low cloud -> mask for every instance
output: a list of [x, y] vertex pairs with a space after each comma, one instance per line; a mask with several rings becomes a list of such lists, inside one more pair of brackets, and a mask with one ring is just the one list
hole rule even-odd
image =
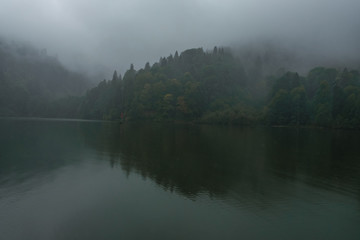
[[0, 35], [10, 39], [18, 39], [28, 41], [41, 48], [47, 48], [49, 54], [58, 55], [59, 59], [69, 66], [75, 68], [92, 68], [96, 65], [104, 65], [111, 71], [115, 69], [123, 73], [133, 62], [138, 69], [148, 61], [153, 62], [163, 56], [192, 47], [202, 47], [211, 49], [215, 45], [237, 45], [251, 41], [269, 39], [280, 44], [294, 43], [310, 52], [316, 52], [325, 57], [357, 59], [360, 52], [360, 16], [358, 12], [360, 5], [359, 0], [320, 0], [316, 1], [306, 0], [300, 1], [278, 0], [270, 1], [260, 0], [256, 1], [248, 0], [239, 1], [233, 0], [198, 0], [194, 1], [156, 0], [151, 1], [139, 0], [129, 1], [101, 0], [2, 0], [0, 11]]

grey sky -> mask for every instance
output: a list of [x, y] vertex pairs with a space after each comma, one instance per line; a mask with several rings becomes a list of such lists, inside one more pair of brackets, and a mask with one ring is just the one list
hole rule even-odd
[[67, 64], [74, 66], [82, 65], [86, 67], [98, 64], [105, 65], [111, 70], [116, 69], [122, 72], [133, 62], [137, 68], [142, 67], [146, 61], [155, 62], [162, 56], [167, 56], [172, 53], [194, 47], [203, 47], [211, 50], [215, 45], [227, 46], [262, 39], [280, 40], [286, 42], [295, 42], [323, 53], [354, 57], [360, 56], [360, 0], [268, 0], [167, 0], [30, 0], [0, 0], [0, 35], [10, 39], [18, 39], [28, 41], [40, 48], [47, 48], [49, 54], [56, 55]]

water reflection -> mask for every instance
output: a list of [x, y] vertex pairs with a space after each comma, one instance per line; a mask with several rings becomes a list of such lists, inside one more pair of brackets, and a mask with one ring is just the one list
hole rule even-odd
[[311, 186], [360, 197], [360, 151], [358, 147], [360, 135], [351, 131], [285, 128], [253, 128], [206, 126], [179, 124], [121, 124], [106, 122], [81, 122], [25, 121], [2, 120], [0, 126], [0, 185], [4, 187], [23, 183], [35, 177], [39, 179], [47, 176], [49, 172], [85, 159], [103, 160], [108, 161], [113, 168], [120, 168], [128, 175], [133, 173], [141, 175], [145, 179], [150, 179], [166, 190], [175, 191], [187, 197], [194, 198], [200, 194], [206, 194], [212, 197], [237, 199], [241, 201], [258, 199], [272, 201], [285, 196], [278, 191], [291, 195], [293, 184], [299, 181]]
[[128, 174], [135, 173], [140, 174], [144, 179], [149, 178], [167, 190], [177, 192], [191, 198], [205, 193], [213, 197], [226, 198], [230, 197], [242, 201], [248, 200], [256, 203], [256, 198], [269, 201], [275, 201], [279, 197], [283, 198], [286, 194], [278, 194], [285, 191], [289, 196], [294, 189], [293, 184], [299, 181], [315, 187], [339, 191], [346, 194], [359, 195], [359, 179], [360, 173], [359, 150], [357, 145], [360, 141], [360, 135], [353, 132], [311, 129], [218, 127], [210, 126], [158, 124], [105, 124], [96, 126], [85, 125], [81, 127], [86, 142], [109, 160], [112, 167], [120, 167]]
[[334, 190], [343, 191], [350, 193], [354, 193], [358, 192], [360, 167], [359, 155], [360, 151], [357, 143], [360, 142], [360, 135], [356, 132], [337, 130], [299, 129], [271, 129], [271, 137], [274, 141], [268, 141], [267, 157], [277, 172], [287, 178], [293, 178], [300, 179], [310, 184], [331, 188]]
[[0, 194], [7, 189], [11, 189], [15, 186], [23, 184], [24, 191], [32, 186], [37, 185], [34, 182], [48, 181], [47, 177], [51, 172], [80, 160], [86, 151], [83, 137], [80, 133], [80, 125], [85, 123], [78, 122], [35, 120], [9, 119], [1, 119], [0, 126]]
[[353, 132], [309, 129], [221, 127], [173, 124], [120, 124], [105, 122], [0, 121], [0, 239], [187, 239], [358, 239], [360, 215], [359, 172], [359, 135]]

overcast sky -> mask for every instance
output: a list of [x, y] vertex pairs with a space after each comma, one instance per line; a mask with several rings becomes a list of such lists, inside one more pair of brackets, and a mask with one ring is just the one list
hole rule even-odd
[[178, 50], [180, 52], [188, 48], [197, 47], [211, 49], [216, 45], [225, 46], [263, 39], [269, 39], [300, 43], [315, 50], [342, 55], [360, 56], [360, 0], [217, 0], [62, 0], [0, 0], [0, 35], [10, 39], [25, 40], [40, 48], [47, 48], [49, 55], [58, 55], [59, 59], [69, 65], [75, 66], [79, 64], [85, 66], [99, 64], [124, 72], [132, 62], [136, 68], [143, 67], [146, 61], [153, 62]]

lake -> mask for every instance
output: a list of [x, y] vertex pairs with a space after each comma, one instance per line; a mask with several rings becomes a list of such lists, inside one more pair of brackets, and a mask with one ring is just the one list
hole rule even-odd
[[264, 239], [354, 239], [360, 240], [360, 131], [288, 128], [211, 126], [184, 124], [137, 123], [122, 124], [106, 122], [23, 119], [0, 119], [0, 239], [14, 240], [21, 239], [35, 240], [62, 239]]

